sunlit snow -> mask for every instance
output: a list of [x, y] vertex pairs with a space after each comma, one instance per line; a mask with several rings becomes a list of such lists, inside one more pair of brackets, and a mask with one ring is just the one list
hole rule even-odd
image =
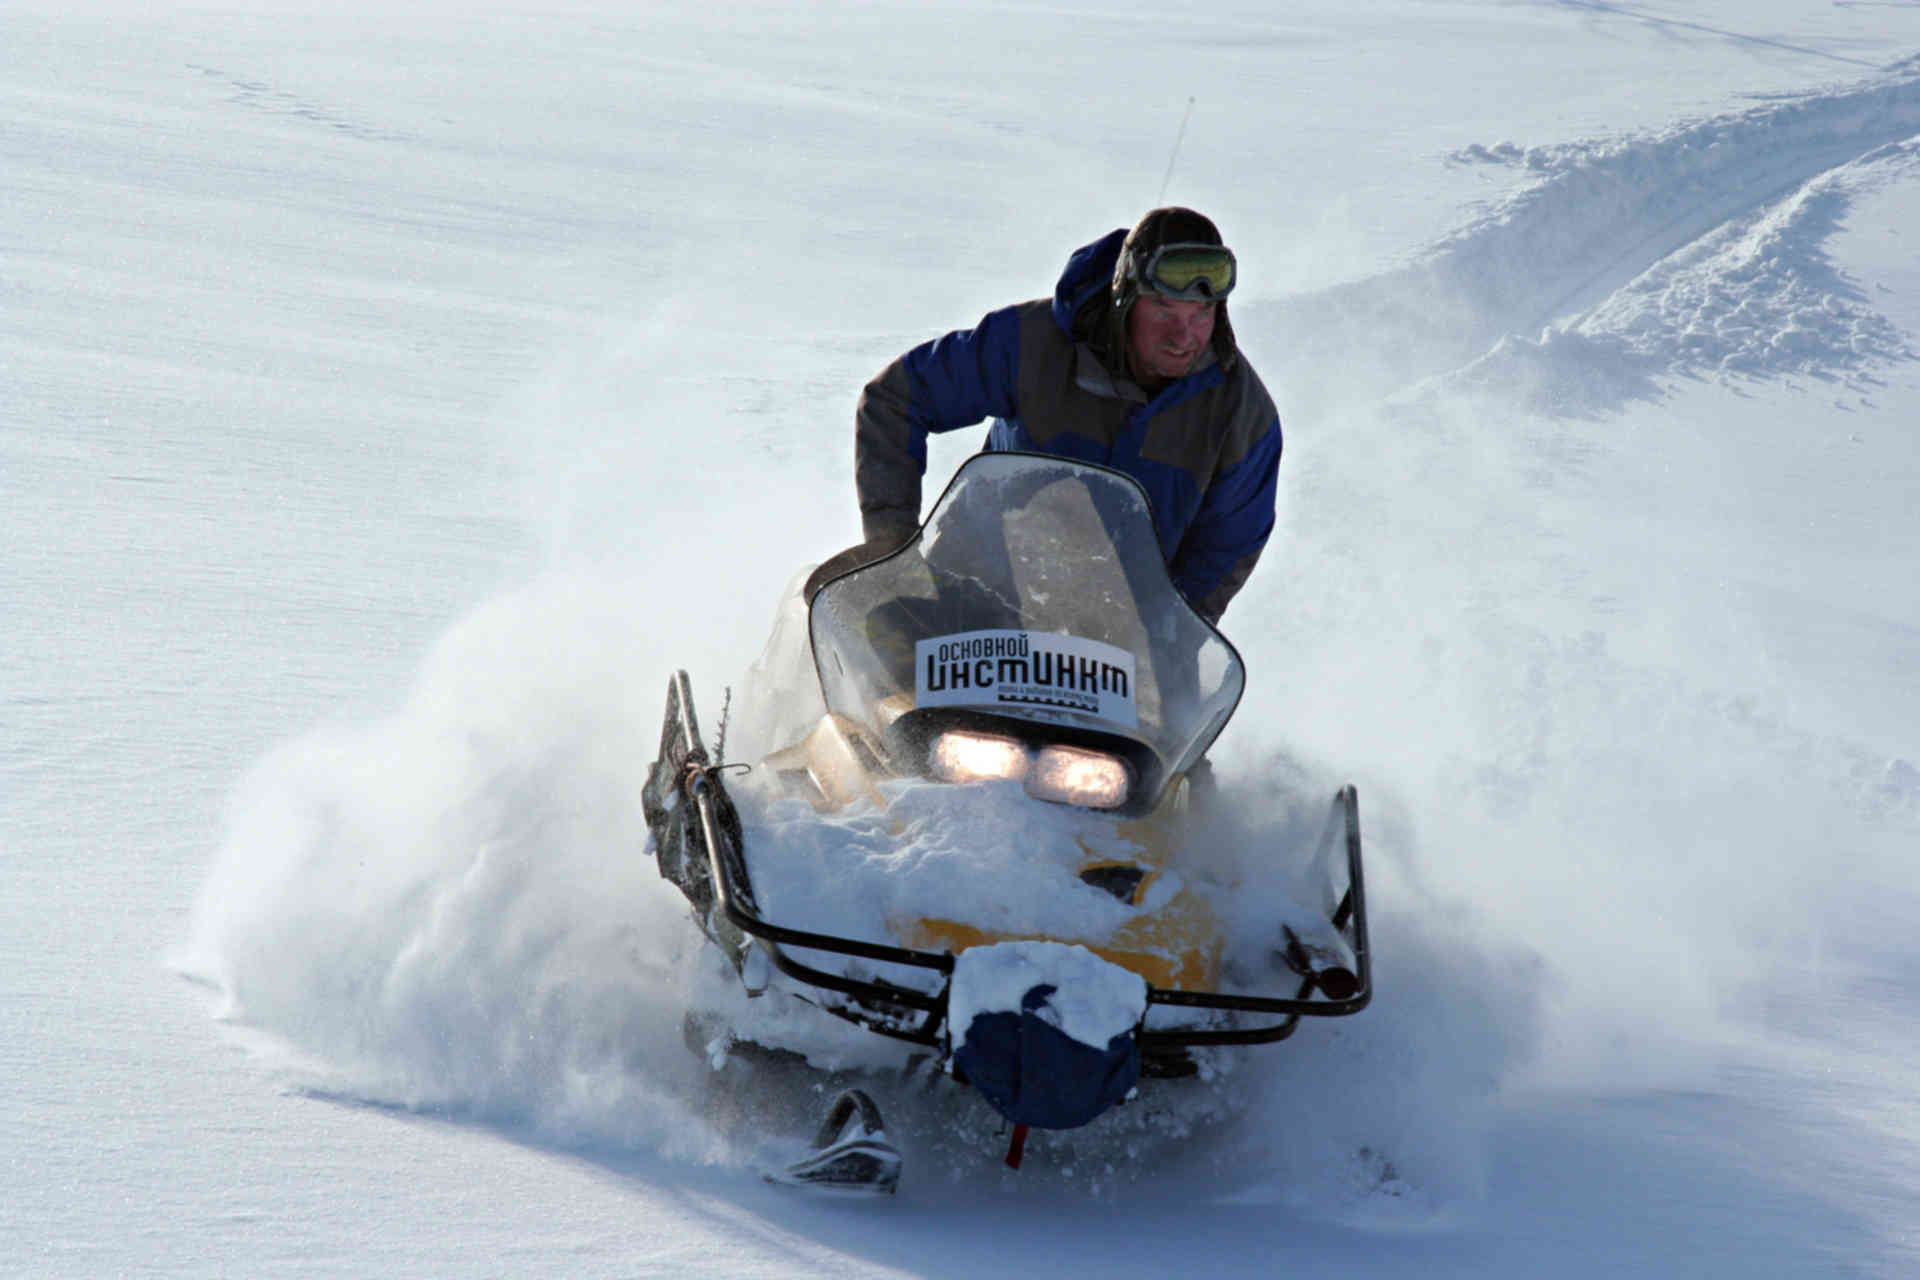
[[[3, 1269], [29, 1274], [1104, 1275], [1911, 1275], [1920, 1264], [1920, 896], [1920, 592], [1912, 511], [1920, 504], [1920, 9], [1703, 0], [1060, 7], [1022, 5], [326, 6], [241, 0], [220, 10], [37, 4], [0, 15], [0, 788]], [[1068, 252], [1160, 200], [1216, 217], [1244, 267], [1233, 325], [1287, 422], [1278, 532], [1224, 626], [1248, 664], [1248, 694], [1214, 754], [1224, 797], [1202, 871], [1230, 885], [1235, 939], [1269, 930], [1340, 783], [1360, 790], [1379, 995], [1367, 1012], [1207, 1061], [1202, 1077], [1031, 1145], [1013, 1174], [999, 1118], [944, 1080], [885, 1099], [908, 1173], [888, 1204], [820, 1201], [760, 1181], [770, 1144], [805, 1133], [838, 1077], [763, 1080], [725, 1028], [746, 1004], [653, 867], [638, 801], [672, 669], [688, 668], [711, 733], [732, 688], [734, 759], [776, 741], [807, 713], [762, 699], [791, 669], [749, 674], [804, 567], [857, 540], [850, 425], [860, 385], [910, 345], [1049, 288]], [[905, 876], [832, 882], [901, 852], [878, 822], [752, 809], [795, 855], [778, 887], [821, 922], [920, 907]], [[935, 891], [990, 913], [1024, 870], [923, 843]], [[820, 1061], [851, 1070], [887, 1059], [845, 1027]], [[967, 431], [936, 442], [929, 492], [981, 438]], [[1116, 909], [1093, 889], [1047, 908], [1080, 921]]]

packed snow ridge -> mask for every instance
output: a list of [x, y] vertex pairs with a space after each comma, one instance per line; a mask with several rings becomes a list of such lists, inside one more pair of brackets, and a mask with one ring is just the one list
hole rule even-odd
[[1906, 64], [1867, 84], [1681, 125], [1654, 136], [1526, 148], [1511, 142], [1464, 147], [1450, 157], [1455, 163], [1514, 166], [1538, 177], [1402, 270], [1334, 289], [1312, 301], [1301, 328], [1354, 347], [1361, 330], [1376, 345], [1385, 334], [1411, 353], [1394, 373], [1407, 383], [1464, 372], [1469, 381], [1533, 381], [1543, 408], [1565, 403], [1590, 412], [1645, 390], [1661, 374], [1844, 375], [1876, 361], [1912, 356], [1914, 344], [1829, 262], [1822, 248], [1854, 197], [1920, 164], [1920, 71]]
[[1530, 308], [1540, 321], [1664, 364], [1665, 372], [1718, 371], [1759, 375], [1843, 370], [1912, 353], [1903, 335], [1830, 266], [1821, 247], [1843, 217], [1850, 194], [1920, 160], [1920, 77], [1908, 73], [1890, 83], [1767, 105], [1729, 117], [1676, 127], [1658, 137], [1523, 151], [1511, 144], [1456, 152], [1455, 160], [1523, 164], [1544, 180], [1462, 233], [1443, 255], [1514, 295], [1500, 310], [1523, 316]]

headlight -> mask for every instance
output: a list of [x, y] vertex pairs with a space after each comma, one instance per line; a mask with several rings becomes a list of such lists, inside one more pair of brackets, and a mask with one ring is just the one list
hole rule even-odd
[[1028, 774], [1029, 754], [1024, 745], [1011, 737], [963, 731], [947, 731], [934, 740], [929, 759], [930, 771], [938, 780], [957, 783], [987, 780], [1020, 780]]
[[1127, 766], [1119, 758], [1100, 752], [1070, 746], [1050, 745], [1040, 750], [1026, 779], [1026, 790], [1036, 798], [1098, 809], [1116, 808], [1126, 801], [1131, 786]]

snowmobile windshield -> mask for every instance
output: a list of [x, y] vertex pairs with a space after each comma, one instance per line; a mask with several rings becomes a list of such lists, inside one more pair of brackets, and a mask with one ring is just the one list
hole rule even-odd
[[961, 468], [913, 540], [888, 557], [827, 583], [812, 599], [810, 639], [826, 706], [884, 740], [895, 741], [918, 726], [966, 721], [1006, 729], [1021, 741], [1077, 743], [1126, 755], [1135, 775], [1133, 808], [1148, 806], [1201, 756], [1229, 719], [1244, 687], [1244, 669], [1234, 648], [1190, 606], [1168, 577], [1144, 489], [1121, 472], [1051, 456], [992, 451], [977, 455]]

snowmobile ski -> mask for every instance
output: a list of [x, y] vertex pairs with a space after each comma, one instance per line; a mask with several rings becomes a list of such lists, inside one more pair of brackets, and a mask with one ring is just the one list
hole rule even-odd
[[887, 1139], [878, 1107], [866, 1092], [849, 1088], [834, 1101], [815, 1139], [813, 1149], [805, 1156], [776, 1171], [764, 1175], [770, 1183], [815, 1188], [838, 1193], [881, 1195], [895, 1193], [903, 1163], [901, 1153]]

